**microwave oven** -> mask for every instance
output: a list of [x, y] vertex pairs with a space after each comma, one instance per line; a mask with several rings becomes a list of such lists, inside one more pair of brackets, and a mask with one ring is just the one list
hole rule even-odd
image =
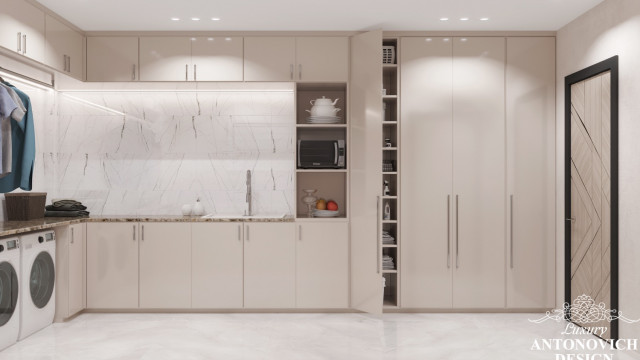
[[345, 168], [346, 164], [346, 157], [345, 140], [298, 140], [298, 168], [303, 169], [310, 169], [314, 168], [321, 169], [338, 169]]

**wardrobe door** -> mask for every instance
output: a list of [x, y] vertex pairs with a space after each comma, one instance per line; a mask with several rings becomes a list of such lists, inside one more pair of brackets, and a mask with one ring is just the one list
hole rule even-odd
[[453, 250], [454, 254], [453, 307], [458, 308], [501, 308], [505, 306], [505, 97], [505, 38], [470, 37], [453, 39], [453, 152], [454, 228]]
[[402, 194], [401, 211], [402, 215], [401, 230], [402, 237], [401, 288], [401, 307], [406, 308], [450, 308], [452, 304], [452, 249], [451, 245], [452, 185], [452, 42], [450, 38], [401, 38], [401, 91], [402, 95], [401, 118], [401, 157], [402, 169], [401, 184]]
[[555, 289], [554, 275], [555, 271], [555, 132], [555, 39], [551, 37], [507, 38], [506, 104], [507, 114], [507, 247], [507, 307], [512, 308], [550, 308], [554, 307]]

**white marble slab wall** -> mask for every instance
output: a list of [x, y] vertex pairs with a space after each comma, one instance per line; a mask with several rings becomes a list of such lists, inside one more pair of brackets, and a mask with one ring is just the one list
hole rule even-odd
[[178, 91], [64, 91], [57, 94], [57, 149], [48, 155], [56, 168], [57, 185], [54, 191], [56, 197], [73, 198], [85, 203], [93, 215], [179, 215], [183, 204], [193, 204], [199, 197], [208, 213], [241, 214], [245, 208], [245, 178], [247, 169], [253, 172], [253, 202], [254, 214], [293, 214], [295, 203], [295, 96], [291, 90], [214, 90]]

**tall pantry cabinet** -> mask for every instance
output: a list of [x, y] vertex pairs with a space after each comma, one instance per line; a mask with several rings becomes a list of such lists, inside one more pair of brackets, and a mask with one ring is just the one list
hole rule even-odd
[[[554, 52], [548, 49], [554, 38], [540, 38], [536, 41], [523, 38], [482, 37], [402, 38], [401, 89], [403, 96], [401, 111], [402, 165], [401, 186], [403, 193], [401, 231], [403, 235], [402, 262], [401, 306], [405, 308], [455, 308], [459, 309], [536, 308], [552, 307], [553, 278], [549, 276], [548, 268], [553, 261], [553, 221], [547, 221], [548, 213], [553, 218], [553, 153], [553, 136], [549, 137], [549, 127], [554, 123], [553, 96]], [[537, 54], [536, 61], [525, 61], [527, 51]], [[511, 250], [520, 260], [511, 269]]]

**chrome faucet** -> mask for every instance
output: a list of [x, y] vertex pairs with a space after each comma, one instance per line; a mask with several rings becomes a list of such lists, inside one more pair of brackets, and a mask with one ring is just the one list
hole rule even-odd
[[245, 211], [245, 216], [252, 216], [252, 200], [251, 179], [251, 170], [247, 170], [246, 177], [246, 198], [247, 208]]

